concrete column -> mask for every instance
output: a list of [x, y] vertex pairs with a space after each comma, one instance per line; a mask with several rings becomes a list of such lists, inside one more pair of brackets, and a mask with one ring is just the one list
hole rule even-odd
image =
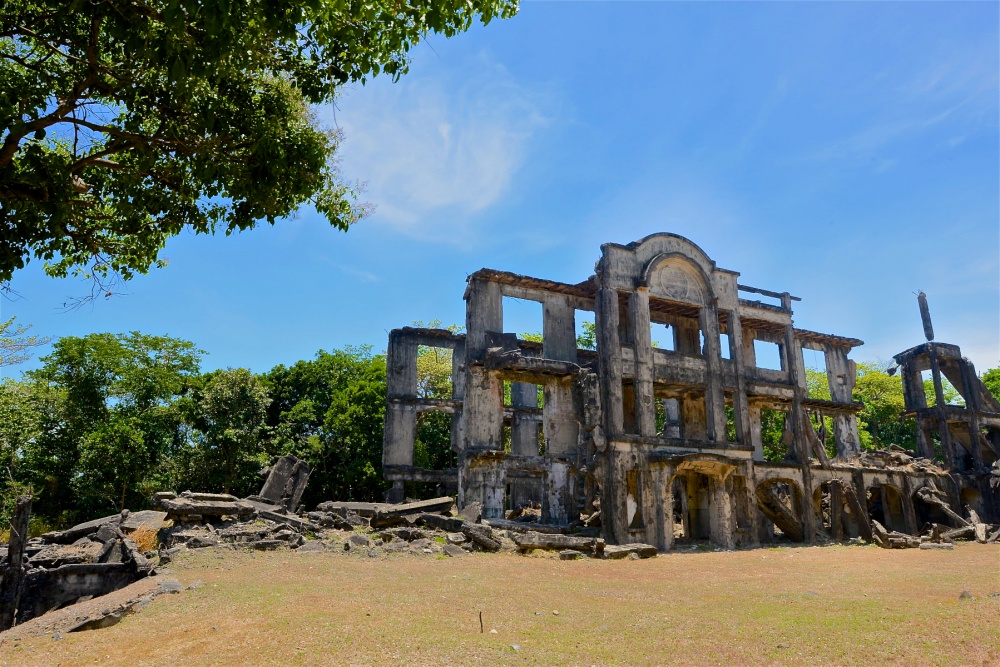
[[686, 395], [680, 403], [681, 421], [681, 436], [686, 439], [695, 440], [708, 440], [706, 405], [704, 397], [690, 395]]
[[656, 435], [655, 414], [655, 400], [653, 387], [654, 369], [653, 351], [651, 339], [649, 301], [648, 291], [646, 287], [639, 287], [629, 297], [630, 316], [633, 332], [635, 367], [634, 392], [634, 408], [636, 431], [640, 436], [651, 437]]
[[502, 462], [502, 456], [482, 461], [475, 453], [478, 449], [503, 450], [503, 383], [494, 372], [487, 371], [481, 364], [489, 344], [490, 334], [499, 335], [503, 331], [502, 293], [499, 284], [479, 279], [471, 279], [465, 292], [466, 308], [465, 372], [462, 426], [465, 455], [459, 471], [459, 508], [464, 507], [469, 502], [482, 502], [484, 518], [490, 511], [492, 518], [503, 518], [505, 490], [505, 472]]
[[935, 410], [938, 420], [938, 426], [946, 468], [955, 469], [956, 461], [954, 446], [947, 421], [942, 379], [935, 348], [929, 344], [929, 355], [935, 394]]
[[708, 382], [705, 390], [708, 437], [710, 441], [725, 443], [726, 439], [725, 399], [722, 387], [722, 369], [721, 350], [719, 338], [718, 313], [715, 305], [711, 304], [701, 309], [700, 317], [700, 326], [705, 338], [705, 348], [704, 352], [708, 371]]
[[577, 362], [577, 353], [575, 319], [575, 310], [572, 304], [563, 298], [554, 296], [546, 299], [543, 303], [543, 358]]
[[741, 346], [744, 364], [744, 368], [756, 368], [756, 357], [754, 345], [754, 332], [752, 329], [742, 330], [742, 346]]
[[673, 475], [673, 467], [665, 464], [650, 465], [650, 483], [653, 502], [652, 512], [647, 515], [647, 539], [662, 552], [667, 551], [673, 547], [673, 496], [670, 482]]
[[732, 498], [726, 487], [725, 481], [716, 476], [711, 476], [709, 482], [711, 497], [710, 519], [711, 527], [711, 541], [718, 546], [727, 549], [733, 549], [735, 545], [734, 533], [735, 523], [733, 513]]
[[[825, 362], [827, 370], [827, 377], [832, 400], [847, 403], [852, 402], [852, 397], [856, 373], [853, 363], [847, 357], [847, 350], [843, 348], [826, 346], [825, 351]], [[860, 441], [855, 414], [839, 414], [834, 417], [834, 431], [837, 459], [848, 459], [855, 458], [860, 452]]]
[[831, 539], [840, 542], [843, 538], [843, 508], [844, 504], [843, 491], [842, 487], [836, 483], [832, 483], [828, 485], [830, 496]]
[[[416, 405], [412, 404], [396, 402], [392, 399], [417, 399], [417, 344], [398, 330], [390, 333], [387, 351], [387, 395], [388, 399], [384, 422], [383, 465], [413, 466], [417, 414]], [[402, 502], [404, 495], [402, 482], [396, 481], [386, 495], [388, 502]]]
[[598, 290], [595, 307], [598, 347], [599, 371], [602, 405], [604, 416], [604, 430], [609, 439], [623, 433], [622, 367], [620, 339], [618, 335], [619, 317], [618, 291], [603, 287]]
[[764, 454], [762, 440], [762, 420], [760, 407], [752, 405], [748, 407], [748, 413], [750, 424], [750, 441], [753, 447], [753, 461], [764, 462]]
[[[539, 420], [532, 414], [519, 411], [515, 408], [538, 408], [538, 386], [534, 384], [515, 382], [511, 384], [512, 405], [514, 412], [511, 433], [511, 454], [526, 456], [539, 456]], [[542, 480], [537, 478], [519, 478], [510, 480], [511, 507], [522, 507], [532, 504], [542, 505], [543, 486]]]
[[692, 318], [684, 317], [677, 317], [674, 324], [675, 336], [675, 348], [677, 352], [689, 355], [702, 355], [700, 336], [699, 321]]
[[[742, 444], [753, 444], [753, 433], [747, 396], [747, 386], [745, 365], [746, 361], [743, 343], [743, 335], [738, 313], [732, 311], [727, 314], [727, 324], [733, 368], [736, 376], [736, 383], [737, 387], [733, 397], [733, 405], [737, 436], [737, 441]], [[757, 428], [757, 440], [761, 439]]]
[[502, 307], [502, 295], [499, 284], [473, 278], [469, 283], [465, 297], [467, 303], [466, 324], [466, 370], [464, 391], [463, 420], [465, 448], [479, 448], [502, 449], [503, 409], [503, 383], [494, 374], [477, 364], [485, 355], [488, 344], [488, 333], [500, 334], [503, 328]]
[[664, 436], [669, 437], [677, 438], [681, 437], [680, 414], [680, 405], [678, 400], [673, 398], [662, 399], [662, 403], [665, 415]]
[[[452, 361], [452, 396], [453, 400], [465, 402], [465, 383], [467, 379], [467, 374], [465, 360], [465, 345], [464, 341], [456, 344], [453, 350]], [[452, 416], [451, 427], [451, 448], [457, 453], [461, 452], [465, 445], [464, 428], [464, 410], [457, 406]]]
[[565, 460], [550, 460], [544, 482], [544, 493], [542, 505], [542, 522], [555, 525], [567, 525], [572, 518], [579, 518], [570, 516], [570, 508], [576, 505], [572, 502], [574, 487], [570, 466]]

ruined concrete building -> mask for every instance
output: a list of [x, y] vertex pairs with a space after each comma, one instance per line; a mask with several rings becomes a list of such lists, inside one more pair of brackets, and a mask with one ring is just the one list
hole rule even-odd
[[[849, 354], [862, 340], [797, 328], [792, 321], [794, 296], [739, 284], [737, 272], [721, 268], [697, 245], [675, 234], [659, 233], [627, 245], [605, 244], [593, 276], [573, 285], [483, 268], [467, 278], [465, 335], [434, 329], [404, 328], [391, 331], [388, 348], [388, 390], [383, 461], [391, 501], [402, 501], [406, 481], [438, 484], [456, 490], [460, 507], [480, 502], [484, 518], [502, 521], [509, 509], [540, 505], [539, 523], [551, 530], [572, 528], [599, 511], [602, 534], [609, 543], [647, 543], [668, 551], [677, 540], [706, 540], [725, 549], [771, 541], [776, 529], [793, 541], [859, 536], [871, 540], [873, 527], [915, 536], [927, 523], [960, 524], [965, 506], [998, 523], [998, 496], [988, 483], [988, 470], [1000, 449], [1000, 408], [955, 346], [930, 342], [898, 355], [906, 388], [907, 411], [919, 424], [920, 455], [932, 460], [940, 448], [943, 466], [897, 451], [862, 454], [856, 416], [863, 406], [851, 400], [857, 373]], [[413, 466], [419, 412], [449, 412], [455, 469], [431, 470]], [[419, 345], [453, 350], [453, 396], [449, 399], [419, 397], [417, 365]], [[539, 344], [504, 332], [504, 297], [541, 303], [544, 339]], [[809, 395], [803, 351], [825, 362], [829, 399]], [[577, 347], [578, 311], [595, 314], [596, 351]], [[766, 462], [762, 422], [778, 425], [783, 461]], [[944, 405], [941, 376], [948, 377], [965, 399], [965, 407]], [[931, 370], [938, 399], [928, 408], [921, 372]], [[757, 363], [767, 345], [779, 363]]]

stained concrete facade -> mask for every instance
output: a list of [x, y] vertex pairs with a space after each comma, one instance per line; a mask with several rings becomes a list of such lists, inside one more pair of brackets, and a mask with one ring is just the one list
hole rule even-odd
[[[792, 320], [794, 296], [743, 285], [736, 272], [719, 267], [702, 249], [684, 237], [660, 232], [628, 245], [604, 244], [593, 277], [573, 285], [483, 268], [468, 277], [466, 334], [433, 329], [404, 328], [391, 331], [388, 348], [388, 390], [383, 463], [391, 501], [402, 501], [405, 482], [435, 483], [456, 489], [459, 507], [480, 502], [485, 519], [502, 519], [508, 509], [535, 503], [541, 506], [541, 524], [570, 528], [599, 508], [603, 537], [611, 543], [645, 542], [667, 551], [678, 540], [705, 540], [725, 548], [770, 541], [777, 530], [795, 541], [870, 535], [872, 517], [890, 529], [915, 534], [938, 506], [917, 512], [917, 497], [944, 498], [959, 513], [964, 484], [978, 488], [978, 502], [986, 516], [996, 516], [996, 500], [985, 485], [931, 467], [921, 470], [860, 465], [857, 414], [863, 406], [851, 400], [857, 372], [848, 354], [861, 340], [797, 328]], [[413, 466], [418, 412], [439, 410], [451, 414], [451, 442], [458, 461], [455, 469], [429, 470]], [[451, 349], [453, 394], [449, 400], [418, 397], [417, 360], [419, 345]], [[504, 331], [504, 297], [539, 302], [543, 313], [543, 342], [526, 341]], [[831, 401], [808, 396], [803, 349], [824, 359]], [[783, 463], [764, 462], [763, 419], [783, 419]], [[594, 318], [597, 350], [577, 348], [577, 321]], [[776, 345], [777, 368], [760, 367], [756, 352], [760, 344]], [[995, 441], [974, 462], [985, 466], [995, 458]], [[654, 346], [650, 328], [659, 326], [666, 344]], [[978, 412], [972, 429], [991, 423]], [[831, 460], [823, 443], [832, 440], [835, 453]], [[941, 415], [919, 416], [924, 427]]]

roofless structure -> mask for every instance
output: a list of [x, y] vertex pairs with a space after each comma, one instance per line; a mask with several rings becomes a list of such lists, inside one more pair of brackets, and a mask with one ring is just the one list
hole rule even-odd
[[[391, 331], [388, 348], [388, 389], [383, 462], [391, 501], [403, 500], [405, 482], [440, 484], [457, 492], [459, 507], [481, 502], [484, 518], [502, 522], [507, 511], [530, 505], [541, 508], [540, 522], [553, 530], [574, 527], [598, 511], [604, 539], [614, 543], [644, 542], [666, 551], [678, 541], [705, 540], [725, 548], [769, 542], [777, 530], [794, 541], [860, 536], [871, 539], [873, 524], [915, 536], [926, 521], [946, 520], [968, 502], [985, 517], [997, 517], [997, 499], [983, 470], [997, 457], [1000, 405], [987, 399], [971, 365], [951, 346], [928, 344], [899, 355], [907, 378], [907, 408], [919, 418], [922, 454], [933, 459], [932, 430], [937, 429], [948, 465], [956, 463], [955, 447], [968, 441], [969, 457], [948, 470], [901, 455], [877, 464], [861, 455], [856, 415], [863, 406], [851, 400], [857, 373], [849, 355], [859, 339], [797, 328], [793, 322], [793, 295], [740, 284], [737, 272], [721, 268], [695, 243], [674, 234], [658, 233], [627, 245], [603, 244], [593, 277], [573, 285], [483, 268], [467, 278], [465, 335], [437, 329], [404, 328]], [[449, 412], [455, 468], [431, 470], [413, 466], [419, 412]], [[453, 352], [452, 398], [428, 398], [418, 395], [418, 346], [448, 348]], [[946, 407], [927, 408], [915, 383], [925, 366], [948, 375], [956, 367], [957, 389], [977, 398], [960, 417]], [[543, 313], [543, 342], [525, 341], [504, 330], [504, 297], [539, 302]], [[802, 350], [814, 350], [825, 363], [829, 399], [810, 396]], [[596, 350], [577, 348], [577, 323], [581, 312], [596, 323]], [[779, 462], [765, 461], [763, 423], [780, 425]], [[768, 345], [777, 361], [764, 368], [757, 355]], [[967, 425], [964, 436], [952, 436], [952, 417]]]

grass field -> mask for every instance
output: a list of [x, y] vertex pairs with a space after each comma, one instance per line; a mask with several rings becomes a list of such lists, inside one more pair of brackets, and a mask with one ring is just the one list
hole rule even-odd
[[[475, 554], [456, 559], [409, 555], [381, 558], [335, 553], [197, 551], [174, 563], [173, 574], [185, 584], [204, 581], [197, 589], [159, 597], [151, 606], [108, 629], [67, 635], [58, 641], [46, 636], [0, 645], [0, 665], [579, 665], [1000, 665], [1000, 598], [987, 595], [1000, 590], [1000, 547], [962, 543], [953, 551], [889, 550], [855, 546], [784, 548], [731, 552], [673, 553], [644, 561], [560, 561], [551, 557]], [[976, 599], [958, 599], [965, 589]]]

